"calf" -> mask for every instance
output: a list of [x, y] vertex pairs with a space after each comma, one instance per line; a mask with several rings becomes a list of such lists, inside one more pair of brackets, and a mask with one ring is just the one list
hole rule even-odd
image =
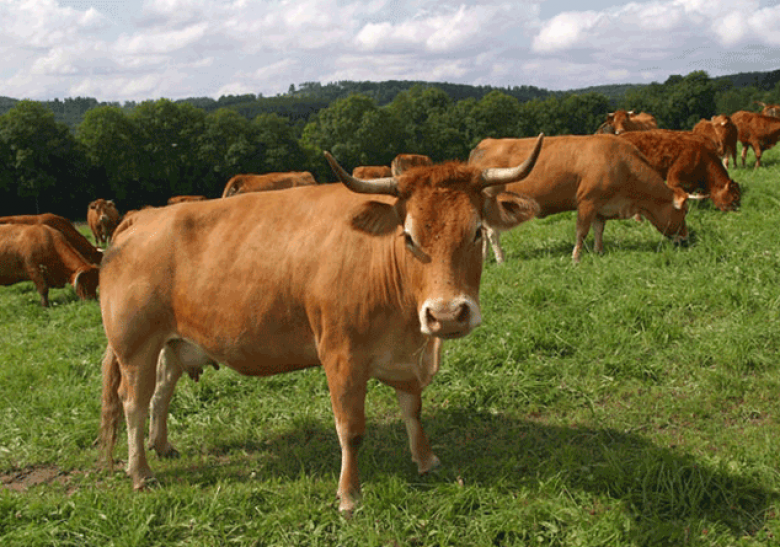
[[[577, 210], [576, 242], [572, 255], [573, 262], [579, 262], [584, 240], [592, 224], [594, 231], [594, 250], [599, 253], [603, 251], [603, 233], [606, 220], [631, 218], [638, 214], [647, 218], [664, 235], [678, 241], [687, 239], [687, 228], [685, 222], [687, 193], [680, 189], [667, 187], [639, 150], [626, 141], [611, 135], [547, 137], [534, 170], [525, 180], [494, 189], [531, 198], [539, 204], [538, 218], [566, 211]], [[534, 144], [532, 139], [485, 139], [470, 153], [469, 164], [481, 168], [506, 166], [527, 154]], [[498, 263], [504, 261], [498, 233], [509, 228], [501, 224], [499, 214], [493, 214], [485, 225]], [[513, 206], [502, 203], [505, 194], [496, 193], [496, 201], [491, 205], [504, 212]]]
[[94, 236], [96, 243], [100, 245], [105, 245], [110, 242], [113, 232], [119, 223], [120, 215], [113, 201], [100, 198], [91, 202], [88, 207], [87, 218], [88, 225]]
[[738, 208], [741, 195], [740, 187], [729, 175], [707, 138], [689, 132], [665, 130], [652, 130], [643, 132], [624, 133], [620, 137], [634, 145], [645, 155], [649, 162], [666, 181], [669, 186], [674, 188], [678, 187], [690, 193], [700, 190], [709, 195], [716, 207], [723, 211], [731, 211]]
[[657, 123], [655, 118], [650, 114], [643, 112], [636, 114], [632, 111], [619, 110], [608, 114], [606, 121], [597, 129], [596, 134], [620, 134], [631, 131], [644, 131], [657, 128]]
[[738, 129], [729, 116], [725, 115], [712, 116], [711, 120], [702, 119], [693, 127], [693, 133], [701, 135], [709, 139], [714, 143], [716, 152], [722, 159], [723, 164], [728, 170], [729, 164], [729, 158], [732, 158], [734, 167], [737, 167], [737, 151]]
[[87, 238], [82, 235], [68, 219], [51, 213], [45, 213], [37, 215], [20, 215], [0, 217], [0, 224], [45, 224], [61, 232], [71, 246], [75, 249], [85, 258], [94, 265], [99, 265], [102, 259], [103, 253], [94, 246]]
[[99, 268], [89, 262], [69, 244], [63, 235], [58, 230], [42, 224], [0, 224], [0, 285], [9, 285], [24, 281], [32, 281], [41, 297], [41, 306], [49, 307], [48, 292], [50, 288], [63, 288], [67, 282], [73, 285], [77, 295], [82, 299], [97, 299]]
[[743, 145], [741, 156], [743, 168], [745, 164], [748, 147], [752, 148], [756, 157], [755, 169], [759, 167], [761, 163], [762, 152], [771, 148], [780, 140], [780, 118], [777, 118], [747, 111], [737, 111], [731, 117], [738, 129], [738, 139]]

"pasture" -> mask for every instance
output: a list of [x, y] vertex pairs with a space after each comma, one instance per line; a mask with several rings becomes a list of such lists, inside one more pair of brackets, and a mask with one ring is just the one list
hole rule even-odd
[[[360, 457], [363, 503], [349, 521], [339, 515], [335, 498], [340, 456], [324, 374], [318, 369], [261, 379], [242, 377], [229, 369], [207, 370], [198, 383], [182, 378], [171, 405], [170, 439], [183, 456], [175, 461], [149, 457], [160, 484], [147, 492], [134, 493], [119, 464], [113, 474], [96, 466], [101, 384], [100, 364], [105, 344], [98, 303], [78, 301], [71, 287], [50, 292], [51, 309], [42, 309], [31, 282], [0, 288], [0, 541], [3, 546], [303, 545], [308, 546], [526, 546], [773, 545], [780, 541], [780, 161], [777, 148], [765, 154], [763, 167], [729, 170], [744, 190], [740, 212], [723, 214], [708, 203], [694, 203], [687, 219], [695, 240], [687, 247], [674, 247], [647, 222], [609, 221], [604, 234], [605, 254], [584, 253], [577, 267], [570, 262], [575, 230], [573, 213], [532, 221], [502, 237], [508, 263], [498, 267], [491, 258], [484, 271], [481, 294], [484, 324], [465, 339], [446, 342], [441, 370], [423, 396], [423, 423], [443, 467], [429, 476], [417, 476], [393, 390], [372, 382], [367, 399], [367, 433]], [[124, 461], [127, 449], [123, 426], [115, 457]]]

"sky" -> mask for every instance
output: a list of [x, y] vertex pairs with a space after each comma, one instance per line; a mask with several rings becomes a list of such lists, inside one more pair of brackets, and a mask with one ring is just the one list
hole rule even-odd
[[713, 77], [735, 73], [780, 70], [780, 0], [482, 0], [0, 0], [0, 95], [19, 99], [50, 100], [81, 96], [116, 102], [248, 94], [274, 96], [304, 82], [415, 80], [501, 87], [526, 85], [562, 91], [608, 84], [637, 84], [666, 81], [667, 77], [703, 70]]

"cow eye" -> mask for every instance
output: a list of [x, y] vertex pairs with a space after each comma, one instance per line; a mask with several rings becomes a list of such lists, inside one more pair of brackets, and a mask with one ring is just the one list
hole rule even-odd
[[405, 243], [408, 248], [413, 249], [416, 247], [413, 239], [410, 233], [408, 232], [403, 232]]

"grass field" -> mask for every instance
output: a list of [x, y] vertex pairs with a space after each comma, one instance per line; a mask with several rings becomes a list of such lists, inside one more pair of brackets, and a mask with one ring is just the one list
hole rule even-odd
[[[442, 369], [424, 395], [423, 423], [443, 466], [433, 475], [419, 477], [411, 460], [393, 390], [372, 382], [367, 400], [368, 432], [361, 454], [362, 504], [349, 521], [339, 515], [335, 498], [340, 456], [324, 374], [319, 369], [263, 379], [244, 378], [225, 368], [207, 371], [198, 383], [182, 378], [171, 406], [171, 439], [183, 456], [175, 461], [149, 457], [160, 486], [137, 494], [119, 468], [112, 474], [96, 467], [100, 398], [100, 362], [105, 343], [98, 304], [78, 301], [71, 287], [51, 292], [52, 308], [43, 310], [31, 282], [0, 289], [0, 546], [298, 545], [313, 546], [607, 546], [682, 545], [757, 546], [780, 545], [780, 151], [765, 153], [763, 168], [730, 170], [743, 189], [742, 209], [724, 214], [707, 203], [695, 204], [687, 218], [696, 240], [688, 247], [673, 247], [646, 222], [608, 221], [603, 256], [585, 252], [579, 266], [571, 264], [575, 216], [564, 214], [529, 223], [504, 236], [507, 265], [487, 264], [481, 289], [484, 324], [466, 339], [446, 343]], [[124, 433], [118, 443], [117, 458], [127, 457]]]

